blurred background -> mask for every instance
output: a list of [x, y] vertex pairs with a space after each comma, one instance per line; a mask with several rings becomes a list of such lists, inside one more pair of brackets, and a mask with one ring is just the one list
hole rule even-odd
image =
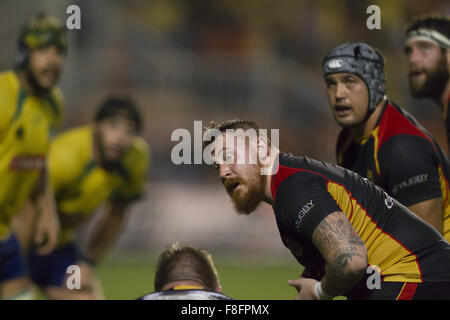
[[[110, 0], [82, 1], [68, 0], [12, 1], [0, 0], [1, 36], [0, 69], [5, 70], [13, 67], [20, 27], [31, 15], [44, 11], [66, 21], [66, 7], [75, 3], [81, 8], [81, 30], [69, 30], [69, 52], [61, 83], [66, 103], [64, 129], [90, 122], [97, 107], [108, 94], [130, 94], [140, 106], [146, 122], [144, 136], [151, 146], [152, 160], [145, 199], [133, 206], [128, 223], [111, 255], [99, 268], [108, 299], [131, 299], [153, 290], [153, 274], [157, 255], [172, 241], [204, 247], [214, 255], [223, 282], [224, 292], [238, 299], [292, 299], [296, 292], [287, 286], [285, 281], [300, 274], [301, 268], [282, 245], [271, 208], [263, 204], [252, 216], [240, 217], [233, 212], [231, 204], [213, 171], [204, 165], [174, 165], [171, 160], [171, 149], [178, 143], [171, 141], [171, 133], [178, 128], [187, 128], [193, 135], [195, 119], [206, 125], [211, 120], [222, 121], [236, 116], [256, 121], [263, 128], [279, 128], [281, 150], [333, 162], [335, 143], [339, 129], [332, 119], [326, 97], [326, 89], [322, 78], [321, 61], [331, 49], [347, 41], [364, 41], [381, 50], [386, 60], [387, 96], [412, 113], [435, 137], [447, 152], [444, 125], [439, 109], [427, 100], [414, 100], [409, 96], [403, 50], [404, 30], [414, 15], [435, 11], [450, 13], [450, 2], [443, 0], [399, 0], [393, 1], [257, 0], [249, 1], [227, 0]], [[371, 3], [381, 7], [381, 30], [368, 30], [366, 9]], [[89, 230], [89, 224], [80, 233], [80, 242], [85, 241]]]

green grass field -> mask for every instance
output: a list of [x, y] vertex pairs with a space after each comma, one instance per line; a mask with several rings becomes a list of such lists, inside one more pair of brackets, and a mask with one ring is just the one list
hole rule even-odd
[[[236, 299], [293, 299], [296, 293], [295, 289], [288, 286], [286, 282], [289, 279], [295, 279], [302, 272], [300, 266], [290, 265], [262, 265], [254, 263], [245, 263], [238, 265], [229, 262], [225, 260], [216, 259], [216, 266], [218, 270], [223, 288], [224, 293]], [[142, 262], [118, 260], [110, 260], [98, 268], [98, 275], [104, 287], [105, 295], [107, 299], [132, 299], [149, 292], [153, 291], [153, 274], [155, 261]]]
[[[287, 279], [296, 279], [304, 269], [292, 259], [278, 259], [283, 262], [268, 262], [262, 258], [245, 257], [215, 256], [214, 261], [220, 277], [223, 293], [237, 300], [293, 300], [297, 293], [295, 289], [287, 285]], [[102, 283], [106, 299], [111, 300], [131, 300], [153, 291], [153, 285], [156, 260], [145, 258], [141, 255], [133, 255], [129, 256], [116, 256], [109, 258], [96, 268], [96, 272]], [[46, 299], [39, 291], [36, 299]]]
[[[252, 258], [248, 259], [239, 258], [235, 260], [225, 257], [215, 256], [215, 264], [219, 274], [224, 293], [235, 299], [261, 300], [292, 300], [296, 295], [296, 290], [287, 285], [287, 280], [297, 278], [304, 269], [292, 259], [282, 263], [268, 263], [261, 260]], [[106, 299], [134, 299], [149, 292], [153, 291], [153, 277], [156, 261], [132, 258], [121, 258], [115, 257], [108, 260], [97, 268], [97, 273], [103, 285]]]

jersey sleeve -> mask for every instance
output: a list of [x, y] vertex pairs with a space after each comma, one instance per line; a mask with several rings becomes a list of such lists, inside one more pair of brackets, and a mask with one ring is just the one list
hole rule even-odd
[[281, 201], [283, 216], [286, 224], [293, 232], [298, 234], [301, 240], [312, 243], [312, 236], [313, 232], [317, 226], [325, 217], [334, 212], [338, 211], [342, 211], [336, 202], [327, 190], [327, 186], [328, 180], [324, 177], [313, 173], [305, 172], [300, 172], [292, 175], [285, 180], [280, 187], [281, 197], [276, 201]]
[[439, 161], [431, 142], [421, 137], [409, 135], [399, 135], [393, 137], [384, 143], [380, 148], [378, 153], [381, 175], [385, 181], [386, 191], [404, 205], [409, 206], [424, 201], [442, 196], [439, 175]]
[[142, 197], [147, 176], [147, 173], [150, 161], [150, 157], [148, 147], [145, 141], [139, 139], [131, 151], [124, 160], [124, 166], [128, 176], [123, 183], [112, 195], [112, 201], [124, 203], [128, 203], [136, 200]]

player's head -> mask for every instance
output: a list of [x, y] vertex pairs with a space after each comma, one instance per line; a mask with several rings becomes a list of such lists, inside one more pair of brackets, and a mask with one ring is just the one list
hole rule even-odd
[[238, 214], [244, 214], [248, 215], [256, 209], [260, 202], [264, 200], [267, 175], [262, 175], [261, 171], [264, 165], [265, 160], [270, 156], [270, 140], [265, 136], [261, 135], [257, 124], [247, 120], [234, 119], [218, 124], [211, 122], [210, 127], [206, 129], [212, 133], [211, 154], [213, 160], [213, 164], [225, 188], [231, 199]]
[[40, 92], [49, 90], [58, 82], [63, 66], [67, 50], [67, 38], [66, 31], [62, 23], [55, 17], [49, 16], [44, 13], [40, 13], [31, 18], [22, 28], [18, 40], [18, 49], [17, 68], [25, 71], [25, 73], [31, 85]]
[[417, 17], [406, 30], [406, 38], [404, 50], [407, 58], [409, 86], [412, 95], [416, 97], [436, 97], [441, 95], [447, 85], [449, 78], [450, 48], [450, 17], [437, 14], [429, 14]]
[[170, 245], [167, 249], [160, 254], [156, 270], [154, 282], [155, 291], [162, 291], [171, 289], [178, 286], [188, 286], [192, 288], [204, 289], [218, 292], [222, 291], [218, 274], [211, 255], [207, 251], [190, 246], [181, 246], [178, 242]]
[[142, 125], [142, 121], [140, 113], [137, 107], [131, 99], [126, 97], [108, 97], [100, 106], [95, 116], [95, 130], [99, 149], [102, 159], [106, 162], [117, 162], [128, 149], [131, 145], [136, 135], [140, 132]]
[[327, 91], [329, 103], [336, 122], [342, 127], [355, 127], [365, 122], [385, 98], [385, 88], [384, 59], [379, 51], [364, 43], [345, 43], [332, 50], [323, 60], [323, 69], [325, 81], [327, 85]]

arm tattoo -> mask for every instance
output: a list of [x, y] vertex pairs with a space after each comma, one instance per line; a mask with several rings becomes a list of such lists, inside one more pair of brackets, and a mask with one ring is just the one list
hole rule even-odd
[[362, 257], [358, 252], [357, 247], [353, 246], [354, 247], [342, 247], [335, 251], [334, 255], [334, 270], [339, 273], [344, 272], [345, 272], [346, 269], [348, 265], [349, 260], [353, 260], [351, 258], [355, 256]]
[[323, 219], [317, 226], [313, 233], [313, 240], [314, 244], [326, 262], [325, 267], [325, 274], [322, 280], [324, 291], [332, 295], [339, 295], [346, 292], [354, 286], [361, 278], [367, 264], [367, 252], [364, 241], [360, 237], [346, 216], [341, 212], [334, 212]]
[[351, 226], [348, 221], [343, 220], [346, 218], [339, 217], [337, 221], [332, 221], [328, 222], [327, 219], [322, 220], [318, 226], [321, 238], [326, 243], [327, 247], [331, 247], [333, 242], [337, 240], [343, 241], [346, 240], [351, 244], [356, 245], [362, 245], [364, 244], [357, 233]]

